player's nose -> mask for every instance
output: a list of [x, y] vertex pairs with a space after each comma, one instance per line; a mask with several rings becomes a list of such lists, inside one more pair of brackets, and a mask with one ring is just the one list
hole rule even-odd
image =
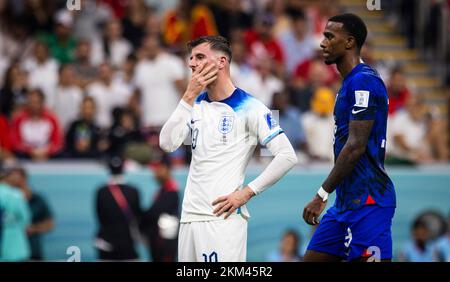
[[326, 47], [325, 43], [325, 39], [323, 39], [320, 43], [320, 48], [324, 50]]
[[192, 60], [191, 60], [188, 65], [189, 65], [189, 68], [193, 71], [195, 71], [195, 69], [197, 65], [198, 64], [193, 63]]

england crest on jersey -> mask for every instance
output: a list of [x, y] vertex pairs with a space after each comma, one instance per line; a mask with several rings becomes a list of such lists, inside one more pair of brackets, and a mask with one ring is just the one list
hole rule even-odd
[[222, 116], [219, 121], [219, 125], [218, 128], [220, 133], [222, 134], [226, 134], [232, 131], [233, 127], [234, 120], [234, 116], [230, 115], [222, 115]]

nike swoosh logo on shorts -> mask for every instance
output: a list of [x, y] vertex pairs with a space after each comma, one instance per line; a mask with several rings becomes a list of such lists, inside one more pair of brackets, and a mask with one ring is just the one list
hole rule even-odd
[[352, 114], [356, 114], [366, 110], [367, 109], [362, 109], [358, 110], [352, 109]]

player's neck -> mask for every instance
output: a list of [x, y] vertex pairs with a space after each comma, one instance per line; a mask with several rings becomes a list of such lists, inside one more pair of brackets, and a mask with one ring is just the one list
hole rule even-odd
[[110, 179], [110, 183], [117, 184], [124, 184], [125, 182], [124, 176], [121, 174], [119, 175], [111, 175]]
[[352, 55], [354, 54], [343, 57], [341, 61], [336, 64], [337, 66], [337, 68], [343, 79], [352, 71], [354, 67], [361, 63], [361, 57], [358, 55]]
[[207, 90], [208, 96], [211, 101], [221, 101], [231, 96], [232, 94], [236, 88], [229, 77], [224, 77], [223, 79], [217, 80], [212, 84], [208, 86]]

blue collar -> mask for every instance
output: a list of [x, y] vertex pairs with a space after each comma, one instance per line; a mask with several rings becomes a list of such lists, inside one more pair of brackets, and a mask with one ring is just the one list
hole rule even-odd
[[347, 79], [352, 77], [355, 73], [359, 72], [362, 68], [366, 66], [366, 64], [362, 63], [360, 63], [354, 67], [349, 74], [348, 73], [344, 79], [344, 80], [348, 80]]
[[[244, 91], [237, 87], [236, 88], [230, 96], [222, 100], [218, 101], [213, 101], [216, 102], [222, 103], [226, 104], [232, 108], [236, 111], [239, 106], [247, 99], [249, 95]], [[199, 104], [203, 100], [209, 103], [213, 102], [209, 99], [207, 92], [204, 92], [198, 96], [195, 102]]]

